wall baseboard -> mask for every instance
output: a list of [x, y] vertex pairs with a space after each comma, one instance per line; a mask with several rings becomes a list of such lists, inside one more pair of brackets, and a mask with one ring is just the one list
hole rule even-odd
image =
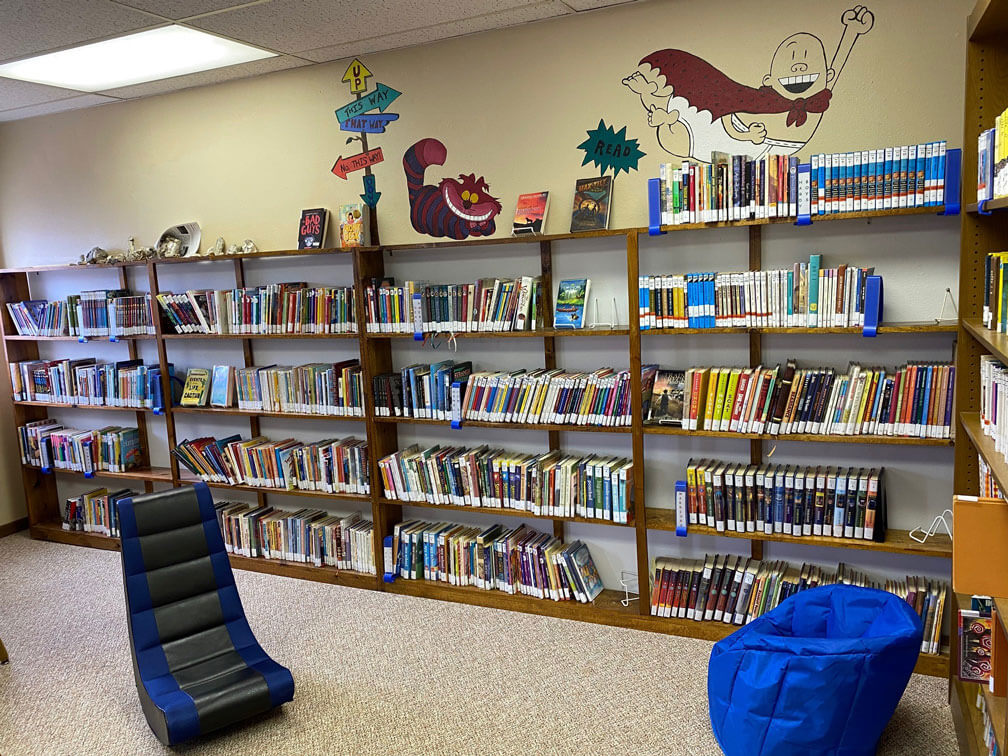
[[27, 529], [29, 525], [27, 516], [8, 523], [0, 525], [0, 538], [2, 538], [22, 530]]

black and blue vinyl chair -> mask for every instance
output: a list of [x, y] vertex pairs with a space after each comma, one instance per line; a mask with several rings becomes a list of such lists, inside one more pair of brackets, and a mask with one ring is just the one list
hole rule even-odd
[[201, 482], [193, 486], [139, 496], [119, 502], [123, 568], [133, 666], [142, 709], [153, 732], [162, 743], [170, 746], [271, 710], [293, 699], [294, 685], [290, 671], [273, 661], [257, 642], [249, 626], [239, 598], [209, 489]]

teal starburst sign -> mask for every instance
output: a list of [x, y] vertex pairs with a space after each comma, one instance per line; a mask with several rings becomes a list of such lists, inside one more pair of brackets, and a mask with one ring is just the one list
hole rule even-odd
[[587, 131], [588, 138], [576, 147], [585, 153], [582, 165], [592, 163], [600, 169], [600, 174], [604, 175], [608, 169], [612, 168], [614, 179], [621, 170], [629, 174], [630, 169], [637, 170], [639, 160], [646, 155], [640, 150], [637, 139], [627, 138], [625, 126], [617, 132], [612, 127], [605, 124], [601, 118], [598, 127]]

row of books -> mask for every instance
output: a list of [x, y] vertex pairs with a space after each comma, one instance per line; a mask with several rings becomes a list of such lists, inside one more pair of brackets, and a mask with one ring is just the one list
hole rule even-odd
[[214, 365], [212, 369], [192, 368], [188, 370], [180, 402], [182, 406], [198, 407], [207, 406], [228, 408], [236, 406], [243, 411], [303, 414], [345, 417], [363, 417], [363, 387], [360, 360], [353, 359], [335, 363], [313, 363], [297, 366], [275, 366], [238, 368], [228, 365]]
[[366, 330], [372, 333], [403, 333], [520, 331], [534, 329], [541, 323], [541, 280], [537, 277], [523, 276], [515, 279], [483, 278], [473, 283], [436, 284], [419, 281], [406, 281], [397, 286], [394, 278], [376, 279], [365, 289]]
[[978, 455], [979, 486], [978, 495], [982, 498], [993, 498], [1006, 499], [998, 484], [989, 465], [982, 455]]
[[1008, 333], [1008, 252], [1000, 252], [986, 254], [984, 265], [984, 278], [982, 319], [985, 327], [1000, 333]]
[[866, 287], [868, 276], [874, 275], [874, 269], [840, 265], [835, 268], [822, 268], [821, 254], [811, 254], [808, 262], [795, 263], [791, 268], [759, 271], [694, 273], [641, 276], [639, 280], [639, 311], [641, 328], [802, 327], [812, 328], [863, 326], [865, 321]]
[[150, 294], [132, 294], [127, 289], [86, 291], [70, 296], [63, 300], [32, 300], [7, 304], [8, 310], [20, 336], [76, 336], [81, 338], [102, 337], [112, 338], [142, 335], [152, 335], [154, 331]]
[[601, 426], [628, 426], [630, 422], [630, 372], [604, 367], [590, 373], [568, 372], [558, 369], [519, 369], [512, 371], [472, 371], [472, 363], [468, 361], [459, 363], [450, 360], [441, 363], [411, 365], [398, 372], [374, 377], [375, 411], [382, 416], [409, 417], [462, 421], [588, 425]]
[[708, 555], [702, 559], [656, 558], [651, 578], [651, 615], [682, 618], [700, 621], [715, 621], [737, 625], [747, 624], [802, 590], [824, 585], [847, 584], [886, 590], [907, 601], [921, 618], [924, 628], [921, 652], [935, 654], [940, 650], [942, 623], [947, 587], [944, 583], [917, 576], [908, 576], [906, 581], [886, 580], [881, 583], [843, 563], [839, 564], [834, 574], [816, 565], [805, 564], [799, 569], [783, 561], [758, 560], [733, 555]]
[[47, 418], [18, 426], [18, 433], [22, 464], [33, 465], [46, 470], [55, 468], [90, 474], [102, 471], [113, 472], [125, 472], [139, 465], [141, 453], [139, 430], [134, 427], [107, 426], [101, 429], [85, 430], [67, 427], [55, 420]]
[[789, 465], [753, 465], [702, 459], [690, 459], [686, 469], [687, 512], [689, 524], [704, 524], [720, 532], [781, 533], [794, 536], [826, 536], [862, 540], [884, 540], [886, 516], [883, 469], [876, 469]]
[[[58, 403], [72, 405], [135, 408], [159, 408], [163, 406], [160, 366], [146, 366], [142, 360], [102, 362], [93, 357], [73, 360], [33, 360], [10, 363], [9, 368], [14, 400]], [[173, 367], [169, 365], [170, 373], [173, 379]]]
[[[673, 225], [796, 216], [802, 211], [814, 215], [940, 205], [944, 202], [946, 143], [942, 141], [837, 153], [813, 154], [808, 165], [800, 165], [797, 156], [768, 155], [754, 160], [746, 156], [712, 152], [710, 163], [698, 164], [688, 160], [680, 164], [662, 163], [659, 169], [659, 195], [662, 225]], [[809, 173], [809, 203], [807, 208], [799, 208], [799, 174]]]
[[165, 292], [157, 295], [158, 302], [175, 332], [181, 334], [254, 334], [265, 335], [288, 334], [336, 334], [357, 332], [353, 289], [349, 287], [311, 287], [302, 281], [223, 290], [190, 290], [180, 293]]
[[291, 439], [272, 441], [262, 436], [246, 439], [234, 435], [221, 439], [206, 437], [182, 441], [171, 451], [178, 461], [199, 478], [207, 482], [255, 487], [363, 495], [369, 493], [369, 472], [366, 441], [353, 438], [325, 440], [305, 443]]
[[1008, 108], [996, 117], [994, 126], [981, 132], [978, 137], [978, 153], [977, 202], [1008, 196], [1008, 141], [1005, 137], [1008, 126]]
[[246, 557], [279, 560], [352, 570], [367, 574], [376, 574], [374, 554], [374, 524], [357, 513], [346, 516], [333, 515], [319, 509], [303, 509], [291, 511], [273, 507], [237, 502], [222, 501], [214, 504], [227, 552]]
[[630, 459], [609, 456], [565, 454], [555, 451], [538, 454], [510, 452], [485, 446], [474, 448], [413, 445], [379, 460], [385, 498], [404, 502], [415, 501], [439, 505], [497, 508], [529, 512], [536, 516], [577, 517], [627, 524], [633, 517], [633, 463]]
[[61, 515], [62, 530], [89, 532], [111, 537], [120, 537], [117, 503], [122, 500], [138, 494], [130, 489], [110, 491], [106, 488], [99, 488], [78, 495], [66, 498]]
[[980, 393], [979, 412], [983, 432], [993, 440], [996, 449], [1008, 462], [1008, 412], [1003, 408], [1008, 407], [1008, 368], [994, 357], [986, 354], [980, 356], [979, 368], [980, 378]]
[[680, 426], [688, 430], [768, 434], [866, 435], [945, 439], [950, 438], [955, 366], [935, 363], [907, 363], [893, 371], [851, 363], [845, 375], [832, 368], [799, 369], [791, 359], [782, 368], [779, 364], [773, 368], [692, 368], [685, 371], [660, 370], [655, 364], [642, 367], [642, 386], [645, 398], [645, 414], [649, 422]]
[[536, 598], [590, 603], [603, 591], [603, 585], [587, 545], [578, 540], [566, 545], [554, 536], [541, 533], [525, 525], [509, 528], [498, 523], [487, 528], [417, 520], [410, 520], [394, 525], [391, 545], [393, 572], [403, 579], [423, 580], [531, 596]]

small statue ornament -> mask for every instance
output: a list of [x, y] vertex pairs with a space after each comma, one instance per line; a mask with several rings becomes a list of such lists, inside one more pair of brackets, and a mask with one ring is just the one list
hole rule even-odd
[[181, 242], [178, 238], [170, 237], [162, 241], [158, 248], [158, 255], [163, 258], [174, 258], [180, 256]]
[[85, 255], [81, 255], [78, 264], [83, 265], [89, 265], [104, 264], [109, 261], [110, 256], [107, 251], [100, 247], [95, 246], [88, 251]]
[[247, 255], [257, 254], [259, 251], [257, 247], [254, 242], [250, 239], [246, 239], [242, 246], [242, 252]]
[[233, 256], [241, 254], [241, 250], [237, 243], [233, 243], [227, 246], [226, 253], [229, 256]]
[[217, 237], [215, 243], [206, 252], [206, 256], [215, 256], [224, 254], [225, 250], [225, 241], [223, 237]]

